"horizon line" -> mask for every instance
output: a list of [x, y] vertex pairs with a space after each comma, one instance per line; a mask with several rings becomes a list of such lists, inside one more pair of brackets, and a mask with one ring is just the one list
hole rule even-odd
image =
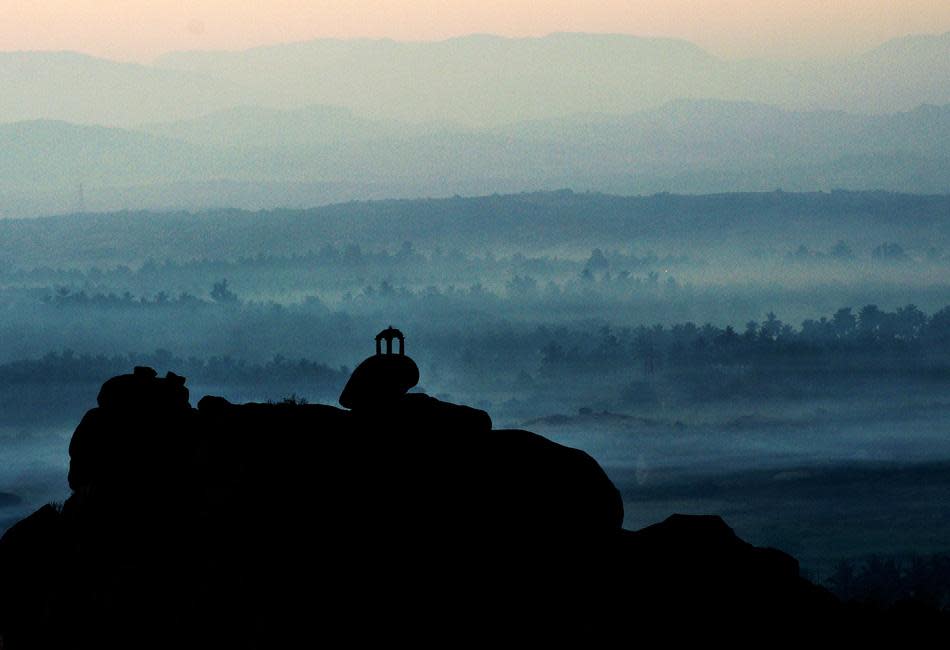
[[519, 197], [546, 195], [562, 195], [596, 197], [609, 199], [642, 200], [665, 198], [697, 199], [742, 196], [770, 196], [803, 197], [845, 195], [867, 195], [916, 198], [923, 199], [950, 199], [950, 190], [943, 192], [916, 192], [882, 189], [853, 189], [841, 188], [802, 190], [786, 190], [780, 187], [769, 190], [702, 192], [697, 193], [661, 191], [636, 194], [626, 194], [589, 189], [576, 190], [569, 187], [462, 195], [461, 194], [406, 197], [374, 198], [340, 200], [306, 206], [275, 206], [263, 208], [249, 208], [230, 206], [220, 206], [201, 208], [123, 208], [101, 211], [95, 210], [59, 212], [17, 217], [0, 217], [0, 222], [50, 220], [79, 217], [130, 215], [171, 215], [180, 214], [195, 216], [216, 212], [232, 212], [264, 214], [280, 211], [303, 213], [359, 204], [438, 202], [462, 200], [512, 199]]
[[772, 56], [765, 54], [731, 57], [719, 55], [691, 40], [682, 37], [619, 32], [562, 31], [558, 30], [538, 35], [514, 36], [488, 32], [474, 32], [433, 39], [411, 39], [364, 36], [350, 37], [318, 36], [313, 38], [266, 43], [232, 48], [222, 47], [171, 49], [147, 58], [115, 58], [78, 49], [63, 48], [59, 49], [28, 49], [0, 50], [0, 55], [33, 54], [70, 54], [113, 63], [153, 67], [163, 58], [174, 55], [209, 54], [237, 54], [324, 42], [351, 43], [390, 43], [400, 45], [435, 45], [480, 38], [504, 41], [537, 41], [559, 36], [608, 37], [635, 40], [685, 44], [711, 57], [725, 61], [765, 60], [770, 61], [834, 61], [863, 56], [889, 44], [914, 39], [940, 39], [950, 37], [950, 31], [916, 32], [885, 39], [875, 45], [844, 54], [804, 57]]

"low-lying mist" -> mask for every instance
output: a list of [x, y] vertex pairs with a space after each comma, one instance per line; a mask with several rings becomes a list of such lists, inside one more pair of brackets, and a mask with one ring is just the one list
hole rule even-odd
[[564, 193], [356, 204], [311, 211], [83, 215], [0, 224], [0, 519], [3, 528], [41, 503], [65, 498], [68, 438], [105, 380], [141, 364], [187, 376], [192, 405], [209, 393], [237, 402], [294, 400], [334, 404], [353, 367], [374, 351], [373, 336], [390, 323], [406, 333], [406, 348], [421, 370], [420, 391], [487, 410], [497, 426], [526, 428], [587, 451], [601, 463], [624, 494], [627, 527], [641, 527], [675, 512], [721, 513], [745, 540], [790, 550], [810, 572], [827, 573], [840, 558], [950, 552], [943, 506], [950, 492], [943, 470], [950, 461], [950, 288], [946, 197], [835, 193], [626, 198]]

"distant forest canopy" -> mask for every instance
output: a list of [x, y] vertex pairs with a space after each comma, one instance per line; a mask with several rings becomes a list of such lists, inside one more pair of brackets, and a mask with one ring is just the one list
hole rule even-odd
[[842, 240], [860, 257], [886, 242], [896, 243], [912, 257], [945, 256], [950, 248], [950, 195], [915, 195], [874, 192], [789, 193], [777, 192], [691, 196], [667, 194], [631, 197], [565, 191], [459, 198], [353, 202], [303, 210], [282, 209], [259, 212], [221, 209], [201, 212], [77, 214], [40, 219], [0, 220], [0, 272], [45, 267], [53, 269], [106, 269], [123, 265], [138, 267], [148, 259], [181, 263], [198, 260], [246, 261], [259, 257], [313, 256], [329, 246], [343, 250], [342, 265], [359, 252], [399, 248], [405, 241], [432, 251], [489, 255], [574, 253], [598, 247], [643, 255], [651, 249], [661, 256], [688, 256], [701, 259], [722, 256], [730, 260], [747, 259], [768, 250], [792, 252], [798, 249], [829, 251]]
[[324, 364], [299, 358], [292, 359], [277, 355], [264, 362], [255, 362], [228, 356], [199, 358], [194, 356], [180, 357], [162, 348], [150, 353], [110, 354], [79, 354], [69, 350], [48, 353], [39, 358], [21, 360], [0, 364], [0, 435], [4, 426], [21, 426], [30, 429], [38, 426], [67, 423], [74, 425], [85, 410], [93, 407], [100, 385], [111, 377], [131, 372], [135, 366], [147, 366], [182, 375], [187, 378], [193, 407], [208, 391], [239, 398], [278, 401], [289, 398], [299, 402], [313, 399], [328, 402], [335, 401], [351, 373], [347, 367], [332, 368]]
[[[907, 375], [920, 374], [945, 381], [950, 378], [950, 305], [929, 316], [912, 304], [888, 312], [872, 304], [856, 310], [845, 306], [830, 316], [805, 320], [798, 329], [770, 312], [761, 322], [749, 321], [741, 331], [729, 326], [691, 323], [630, 327], [599, 326], [589, 330], [567, 325], [542, 325], [507, 336], [503, 347], [518, 348], [537, 361], [528, 371], [541, 377], [624, 371], [647, 375], [686, 368], [732, 366], [781, 368], [784, 373], [825, 371], [846, 375], [900, 372]], [[293, 360], [277, 354], [267, 362], [256, 363], [226, 355], [207, 358], [180, 357], [161, 349], [149, 354], [110, 355], [78, 354], [70, 350], [49, 353], [37, 359], [16, 360], [0, 364], [0, 386], [23, 384], [95, 383], [136, 365], [151, 365], [184, 374], [201, 383], [234, 385], [301, 382], [301, 389], [340, 387], [350, 371], [345, 366], [335, 369], [323, 363], [304, 359]], [[474, 332], [457, 336], [458, 355], [445, 361], [484, 366], [472, 357], [492, 358], [505, 352], [494, 344], [501, 341]]]
[[784, 371], [825, 369], [834, 372], [865, 372], [873, 370], [900, 370], [909, 373], [937, 370], [943, 380], [950, 377], [950, 305], [929, 317], [912, 304], [889, 313], [874, 305], [866, 305], [856, 312], [851, 308], [841, 308], [831, 316], [805, 320], [798, 329], [769, 312], [763, 322], [749, 321], [741, 332], [728, 325], [723, 328], [707, 323], [700, 326], [690, 322], [666, 327], [661, 325], [614, 329], [605, 326], [596, 335], [588, 334], [589, 343], [584, 347], [560, 327], [556, 333], [543, 327], [537, 339], [549, 341], [542, 347], [541, 371], [554, 371], [559, 366], [569, 367], [573, 373], [585, 366], [594, 371], [607, 370], [637, 360], [649, 375], [663, 368], [732, 365], [775, 365]]
[[166, 350], [159, 349], [151, 353], [107, 356], [103, 355], [77, 354], [70, 350], [49, 353], [38, 359], [22, 360], [0, 364], [0, 385], [7, 387], [20, 384], [35, 385], [81, 383], [98, 384], [113, 376], [128, 373], [134, 366], [146, 366], [168, 370], [187, 377], [194, 383], [228, 385], [262, 385], [297, 384], [311, 391], [340, 390], [349, 376], [347, 367], [332, 368], [320, 363], [303, 359], [288, 359], [278, 354], [265, 363], [256, 363], [227, 356], [201, 359], [193, 356], [185, 358], [178, 357]]
[[[0, 270], [0, 280], [35, 292], [45, 285], [50, 286], [40, 299], [54, 305], [114, 307], [190, 306], [198, 308], [211, 303], [275, 302], [284, 304], [303, 301], [353, 306], [353, 302], [394, 297], [410, 301], [426, 296], [445, 296], [455, 301], [471, 297], [495, 300], [509, 299], [530, 302], [561, 297], [580, 297], [594, 291], [606, 299], [692, 292], [716, 283], [723, 270], [718, 262], [673, 255], [659, 256], [651, 251], [641, 254], [595, 248], [586, 255], [569, 256], [516, 254], [504, 256], [467, 254], [459, 251], [419, 251], [406, 241], [396, 250], [365, 251], [354, 245], [339, 249], [328, 245], [316, 253], [299, 256], [260, 256], [235, 260], [147, 261], [134, 270], [124, 264], [110, 269], [55, 269], [40, 267], [24, 271]], [[827, 284], [853, 280], [860, 274], [865, 280], [893, 278], [895, 284], [913, 277], [925, 279], [930, 271], [950, 263], [950, 258], [933, 247], [917, 259], [894, 242], [885, 242], [858, 256], [845, 241], [838, 241], [826, 251], [801, 246], [783, 255], [773, 251], [752, 256], [764, 274], [746, 281], [751, 284], [770, 284], [775, 279], [766, 273], [782, 268]]]
[[843, 560], [835, 564], [832, 572], [824, 578], [823, 585], [845, 602], [855, 602], [870, 606], [891, 605], [901, 601], [919, 603], [946, 611], [950, 604], [950, 554], [918, 555], [903, 558], [873, 556], [860, 560]]
[[465, 198], [351, 203], [307, 210], [87, 214], [0, 223], [0, 363], [41, 356], [49, 351], [70, 348], [78, 354], [114, 354], [163, 348], [187, 358], [231, 357], [264, 364], [276, 354], [320, 360], [331, 367], [350, 366], [364, 356], [366, 342], [390, 321], [408, 333], [412, 352], [433, 361], [459, 358], [463, 342], [488, 332], [502, 332], [525, 349], [518, 351], [497, 337], [471, 358], [487, 372], [517, 356], [531, 369], [537, 344], [529, 335], [539, 325], [595, 331], [604, 324], [619, 329], [651, 324], [718, 323], [742, 333], [746, 323], [775, 310], [792, 324], [834, 313], [840, 306], [875, 304], [887, 312], [911, 303], [932, 314], [950, 303], [950, 196], [914, 196], [878, 192], [788, 193], [629, 197], [563, 191]]
[[[438, 331], [410, 330], [409, 353], [421, 363], [422, 389], [489, 408], [500, 403], [500, 414], [533, 415], [571, 403], [597, 404], [601, 408], [651, 412], [662, 406], [694, 407], [736, 399], [838, 399], [847, 406], [885, 391], [889, 400], [941, 400], [950, 377], [950, 305], [929, 316], [911, 304], [889, 312], [867, 304], [860, 309], [842, 308], [828, 316], [804, 321], [798, 329], [771, 314], [740, 329], [688, 322], [665, 326], [614, 327], [598, 323], [546, 324], [532, 327], [495, 323], [484, 329], [464, 329], [448, 324]], [[303, 358], [307, 346], [290, 355], [275, 354], [266, 361], [248, 360], [238, 352], [211, 356], [181, 355], [162, 348], [150, 353], [78, 353], [68, 349], [0, 363], [0, 427], [54, 423], [77, 417], [92, 403], [99, 385], [111, 376], [128, 372], [138, 364], [187, 376], [195, 402], [208, 391], [243, 400], [278, 400], [290, 397], [334, 404], [354, 365], [372, 353], [371, 341], [331, 335], [329, 343], [350, 356], [347, 366]], [[242, 340], [276, 349], [292, 349], [302, 332], [271, 326], [254, 334], [242, 333]], [[366, 323], [342, 317], [335, 328], [364, 331]], [[216, 327], [224, 332], [234, 321], [220, 321]]]

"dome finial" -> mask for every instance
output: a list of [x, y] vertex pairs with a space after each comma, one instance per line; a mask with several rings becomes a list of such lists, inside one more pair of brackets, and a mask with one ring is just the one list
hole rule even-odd
[[392, 354], [392, 341], [398, 338], [399, 344], [398, 355], [405, 355], [404, 342], [405, 338], [402, 332], [391, 325], [375, 336], [376, 346], [376, 355], [382, 354], [381, 343], [384, 339], [386, 342], [386, 354]]

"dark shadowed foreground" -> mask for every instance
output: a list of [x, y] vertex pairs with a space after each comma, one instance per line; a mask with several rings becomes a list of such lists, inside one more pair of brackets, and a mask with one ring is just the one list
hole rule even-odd
[[411, 367], [392, 382], [373, 368], [411, 363], [377, 357], [355, 373], [345, 393], [353, 410], [306, 404], [235, 404], [210, 396], [191, 408], [184, 378], [170, 373], [163, 379], [148, 367], [107, 381], [70, 443], [70, 498], [60, 507], [47, 505], [9, 530], [0, 543], [0, 628], [4, 648], [199, 647], [264, 648], [312, 645], [338, 638], [351, 642], [404, 640], [450, 644], [469, 639], [604, 640], [633, 633], [714, 634], [735, 640], [767, 627], [784, 635], [828, 629], [877, 631], [912, 622], [916, 631], [943, 622], [937, 612], [909, 603], [883, 613], [849, 608], [799, 576], [797, 561], [782, 552], [747, 545], [718, 517], [675, 516], [637, 532], [622, 530], [623, 506], [618, 491], [592, 457], [524, 430], [495, 430], [487, 413], [407, 391], [414, 383]]

